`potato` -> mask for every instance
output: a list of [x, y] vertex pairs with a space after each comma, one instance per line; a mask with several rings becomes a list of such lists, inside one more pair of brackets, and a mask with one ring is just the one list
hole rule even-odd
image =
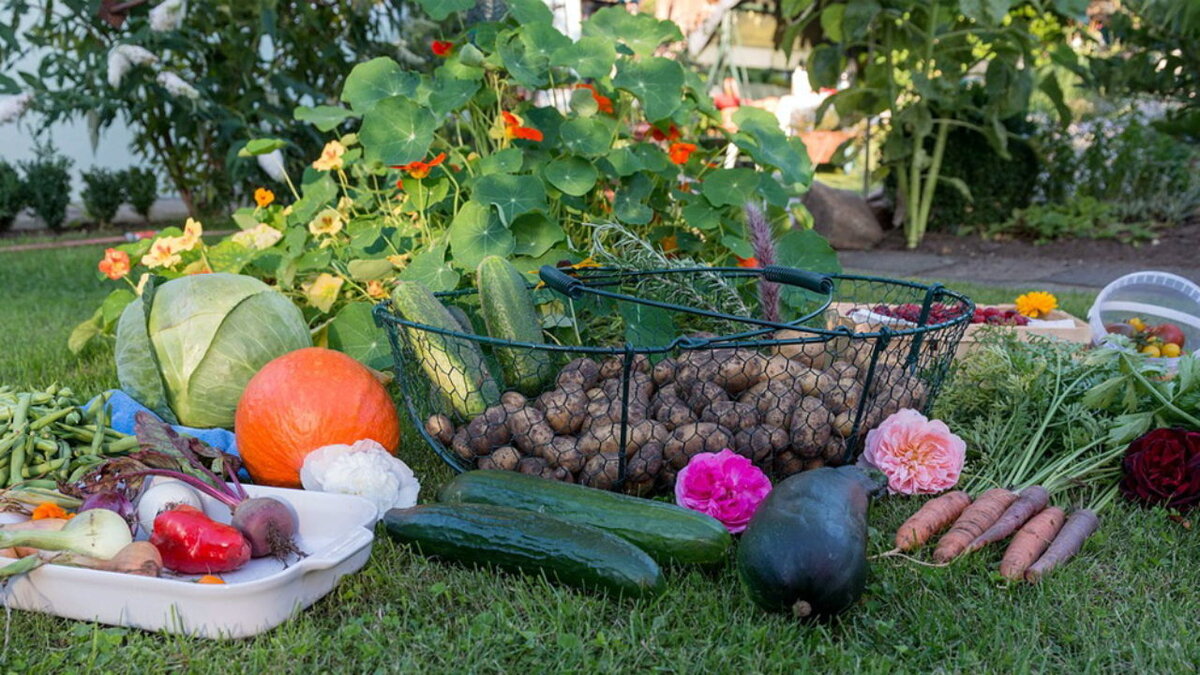
[[792, 359], [782, 354], [777, 353], [766, 358], [761, 373], [762, 377], [769, 380], [790, 378], [794, 379], [806, 374], [813, 372], [811, 367], [797, 360]]
[[850, 436], [853, 431], [853, 426], [855, 411], [844, 411], [835, 415], [832, 425], [835, 432], [843, 438]]
[[751, 349], [740, 348], [728, 351], [720, 350], [714, 353], [714, 363], [716, 370], [714, 374], [713, 381], [724, 388], [729, 394], [736, 394], [750, 387], [761, 378], [768, 358]]
[[664, 446], [664, 460], [675, 470], [682, 469], [694, 455], [703, 452], [718, 452], [722, 449], [731, 447], [733, 435], [729, 429], [712, 422], [698, 422], [679, 426], [673, 431]]
[[[579, 449], [586, 455], [590, 456], [600, 453], [616, 453], [620, 450], [621, 436], [621, 424], [617, 422], [592, 427], [579, 438]], [[664, 442], [669, 435], [669, 430], [660, 422], [644, 419], [637, 422], [630, 423], [626, 431], [626, 454], [631, 455], [650, 440]]]
[[593, 456], [586, 463], [580, 474], [580, 484], [595, 488], [609, 490], [614, 487], [619, 479], [619, 459], [616, 453], [606, 453]]
[[[785, 356], [817, 369], [824, 370], [832, 363], [834, 354], [845, 348], [850, 342], [848, 337], [839, 336], [824, 341], [808, 342], [791, 342], [773, 347], [774, 352]], [[821, 336], [805, 331], [781, 330], [775, 332], [774, 339], [795, 341], [800, 340], [809, 340]]]
[[588, 457], [578, 447], [579, 440], [572, 436], [555, 436], [550, 442], [539, 446], [535, 451], [538, 456], [546, 460], [551, 467], [562, 467], [573, 474], [578, 472], [584, 465]]
[[[624, 357], [618, 357], [614, 356], [604, 360], [599, 366], [598, 375], [601, 380], [617, 377], [622, 375], [624, 371]], [[649, 359], [645, 354], [633, 354], [629, 372], [637, 372], [648, 374], [651, 370]]]
[[806, 471], [821, 468], [827, 465], [826, 462], [821, 459], [813, 459], [805, 462], [802, 469]]
[[577, 447], [584, 456], [589, 458], [602, 453], [616, 454], [619, 449], [621, 423], [604, 422], [591, 426], [578, 437]]
[[[644, 403], [648, 405], [654, 392], [654, 384], [649, 375], [638, 372], [630, 373], [628, 395], [630, 400]], [[601, 389], [611, 399], [620, 399], [624, 394], [623, 380], [619, 377], [601, 381]]]
[[760, 415], [756, 407], [748, 403], [729, 401], [717, 401], [703, 411], [700, 416], [700, 421], [709, 422], [714, 422], [729, 429], [735, 433], [749, 427], [757, 426], [760, 422]]
[[543, 459], [539, 457], [525, 457], [519, 460], [517, 470], [522, 473], [531, 475], [542, 476], [549, 468], [547, 462]]
[[[610, 424], [622, 422], [622, 415], [624, 411], [624, 407], [619, 399], [609, 399], [605, 398], [591, 401], [586, 408], [584, 429]], [[648, 409], [646, 405], [639, 402], [634, 402], [628, 407], [627, 421], [632, 423], [646, 419], [648, 415]]]
[[574, 475], [564, 467], [550, 468], [548, 475], [543, 473], [543, 477], [567, 483], [574, 483], [575, 479]]
[[674, 358], [666, 358], [656, 364], [651, 372], [652, 381], [660, 388], [675, 381], [676, 368], [678, 364]]
[[848, 411], [857, 412], [863, 395], [863, 388], [855, 379], [844, 379], [838, 381], [834, 387], [822, 392], [821, 397], [830, 411], [836, 414]]
[[777, 455], [774, 465], [774, 473], [780, 476], [788, 476], [803, 470], [805, 461], [794, 452], [790, 451], [786, 451]]
[[445, 447], [449, 446], [455, 434], [455, 429], [453, 424], [449, 418], [445, 415], [439, 414], [434, 414], [425, 421], [424, 427], [427, 433]]
[[741, 430], [735, 435], [732, 449], [761, 466], [768, 464], [775, 455], [783, 451], [789, 443], [789, 433], [781, 428], [768, 425], [758, 425]]
[[586, 390], [595, 385], [599, 378], [600, 367], [590, 358], [582, 357], [570, 361], [559, 373], [556, 379], [557, 386], [562, 387], [569, 383], [573, 383]]
[[507, 391], [501, 397], [501, 403], [507, 410], [511, 411], [519, 409], [527, 405], [527, 398], [522, 394], [515, 391]]
[[574, 434], [578, 432], [586, 418], [587, 398], [583, 388], [560, 388], [545, 393], [538, 397], [535, 406], [543, 411], [546, 422], [559, 434]]
[[526, 453], [534, 453], [540, 447], [550, 443], [555, 437], [555, 433], [548, 423], [542, 422], [529, 426], [526, 430], [521, 433], [513, 435], [512, 439], [516, 446]]
[[767, 424], [789, 429], [795, 408], [801, 397], [800, 393], [789, 383], [778, 379], [759, 384], [765, 385], [759, 390], [757, 385], [743, 394], [739, 401], [754, 404], [761, 415], [761, 422]]
[[655, 419], [663, 423], [670, 431], [682, 425], [696, 422], [697, 418], [691, 407], [678, 398], [664, 406], [660, 407]]
[[477, 417], [471, 420], [464, 428], [467, 434], [467, 444], [478, 457], [487, 454], [496, 448], [510, 443], [512, 436], [507, 424], [508, 412], [501, 406], [493, 406]]
[[827, 443], [822, 454], [822, 458], [827, 464], [835, 466], [842, 464], [846, 453], [846, 440], [834, 434]]
[[670, 490], [674, 488], [676, 482], [677, 472], [670, 469], [668, 465], [664, 462], [663, 469], [659, 476], [659, 484], [665, 489]]
[[651, 493], [663, 468], [663, 444], [655, 440], [644, 445], [626, 461], [626, 481], [623, 487], [626, 492], [641, 496]]
[[450, 447], [457, 456], [464, 460], [470, 462], [475, 461], [476, 455], [468, 442], [469, 437], [467, 429], [464, 425], [457, 430], [451, 440]]
[[857, 366], [850, 362], [842, 360], [838, 360], [833, 362], [827, 371], [840, 378], [856, 378], [860, 375], [860, 370]]
[[516, 471], [522, 456], [513, 446], [504, 446], [495, 450], [489, 455], [479, 458], [476, 465], [477, 469], [490, 470], [495, 470]]
[[813, 397], [804, 397], [797, 406], [790, 431], [790, 440], [793, 451], [799, 456], [805, 459], [819, 457], [832, 434], [833, 417], [820, 399]]
[[699, 381], [692, 384], [685, 397], [686, 402], [695, 414], [700, 415], [702, 411], [718, 401], [728, 401], [729, 397], [727, 392], [721, 387], [713, 382]]

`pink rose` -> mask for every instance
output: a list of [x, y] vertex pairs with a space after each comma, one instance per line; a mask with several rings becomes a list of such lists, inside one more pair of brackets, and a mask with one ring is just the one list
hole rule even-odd
[[747, 458], [727, 449], [717, 453], [700, 453], [692, 457], [687, 465], [677, 475], [675, 488], [676, 500], [680, 506], [708, 514], [724, 524], [732, 534], [742, 532], [772, 487], [766, 475]]
[[964, 464], [966, 445], [962, 439], [951, 432], [943, 421], [928, 419], [916, 410], [904, 409], [892, 415], [867, 434], [865, 449], [858, 464], [876, 468], [887, 476], [889, 493], [930, 494], [941, 492], [954, 486], [958, 481]]

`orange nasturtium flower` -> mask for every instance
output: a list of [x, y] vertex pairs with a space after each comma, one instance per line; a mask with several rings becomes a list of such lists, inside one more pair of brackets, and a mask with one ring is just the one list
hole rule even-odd
[[575, 85], [575, 89], [585, 89], [590, 90], [600, 112], [608, 114], [614, 114], [614, 109], [612, 99], [599, 93], [594, 85], [589, 83], [580, 83]]
[[[420, 161], [414, 161], [404, 165], [392, 166], [392, 169], [404, 171], [410, 176], [417, 179], [426, 178], [434, 167], [443, 163], [447, 155], [443, 151], [428, 162]], [[402, 185], [397, 184], [397, 188], [402, 190]]]
[[431, 42], [431, 51], [438, 57], [447, 57], [453, 52], [454, 43], [449, 41], [435, 40]]
[[275, 195], [272, 190], [260, 187], [254, 191], [254, 198], [259, 208], [265, 208], [275, 201]]
[[760, 265], [758, 259], [755, 257], [743, 258], [735, 254], [735, 258], [737, 259], [739, 267], [748, 268], [758, 268]]
[[670, 235], [660, 240], [660, 244], [663, 252], [668, 254], [678, 250], [678, 238], [674, 235]]
[[52, 502], [41, 502], [33, 511], [31, 515], [31, 520], [54, 519], [68, 519], [75, 517], [60, 506]]
[[673, 142], [679, 139], [681, 136], [679, 128], [672, 122], [666, 132], [656, 126], [652, 126], [650, 131], [653, 139], [657, 141], [669, 141]]
[[111, 248], [106, 249], [104, 258], [98, 264], [99, 271], [111, 280], [116, 280], [124, 277], [128, 275], [131, 269], [131, 262], [128, 253]]
[[692, 143], [680, 142], [673, 142], [670, 146], [668, 152], [671, 161], [676, 164], [681, 165], [687, 163], [692, 153], [697, 150], [697, 145]]
[[502, 115], [504, 126], [503, 136], [510, 139], [519, 139], [537, 142], [542, 141], [544, 137], [542, 132], [534, 128], [525, 126], [522, 118], [508, 111], [502, 111]]
[[388, 296], [388, 291], [381, 281], [377, 280], [372, 280], [367, 283], [366, 292], [370, 298], [378, 300], [386, 299]]
[[207, 584], [222, 585], [226, 583], [223, 579], [218, 576], [212, 575], [206, 575], [199, 577], [196, 581], [197, 584]]

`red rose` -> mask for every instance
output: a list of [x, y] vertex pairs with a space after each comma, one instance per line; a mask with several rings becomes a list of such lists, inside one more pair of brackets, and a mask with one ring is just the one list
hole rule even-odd
[[1120, 484], [1121, 491], [1130, 500], [1149, 505], [1162, 505], [1183, 510], [1200, 503], [1200, 432], [1164, 428], [1151, 431], [1130, 444], [1123, 461], [1124, 476]]

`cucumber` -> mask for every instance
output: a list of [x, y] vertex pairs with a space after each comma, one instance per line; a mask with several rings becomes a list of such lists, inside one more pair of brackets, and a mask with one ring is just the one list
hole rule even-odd
[[491, 504], [551, 514], [556, 517], [607, 531], [639, 547], [658, 563], [715, 564], [724, 561], [732, 541], [731, 535], [721, 523], [708, 515], [663, 502], [659, 502], [509, 471], [478, 470], [459, 474], [442, 488], [437, 499], [445, 503]]
[[[483, 259], [477, 268], [477, 285], [483, 316], [488, 334], [494, 338], [519, 342], [540, 344], [544, 343], [540, 319], [522, 274], [503, 257], [489, 256]], [[510, 387], [528, 396], [534, 396], [541, 392], [556, 374], [551, 352], [525, 348], [509, 348], [495, 347], [494, 352], [501, 367], [505, 382]]]
[[505, 570], [527, 573], [542, 573], [567, 585], [633, 597], [657, 596], [663, 592], [664, 584], [661, 569], [646, 553], [620, 538], [597, 529], [544, 514], [498, 506], [469, 504], [425, 504], [406, 509], [392, 509], [383, 518], [388, 535], [399, 542], [414, 546], [423, 554], [472, 565], [492, 565]]
[[[475, 342], [414, 328], [405, 328], [416, 359], [442, 396], [463, 419], [472, 418], [499, 401], [500, 392], [486, 365], [481, 351]], [[409, 321], [461, 333], [463, 328], [453, 316], [424, 285], [413, 281], [399, 281], [392, 294], [393, 306], [400, 315]]]
[[871, 477], [854, 465], [835, 468], [820, 468], [796, 474], [777, 485], [759, 507], [742, 536], [737, 553], [737, 568], [750, 598], [762, 608], [771, 611], [789, 611], [798, 617], [832, 615], [844, 611], [857, 601], [865, 587], [868, 568], [867, 555], [867, 514], [871, 493], [877, 486]]

